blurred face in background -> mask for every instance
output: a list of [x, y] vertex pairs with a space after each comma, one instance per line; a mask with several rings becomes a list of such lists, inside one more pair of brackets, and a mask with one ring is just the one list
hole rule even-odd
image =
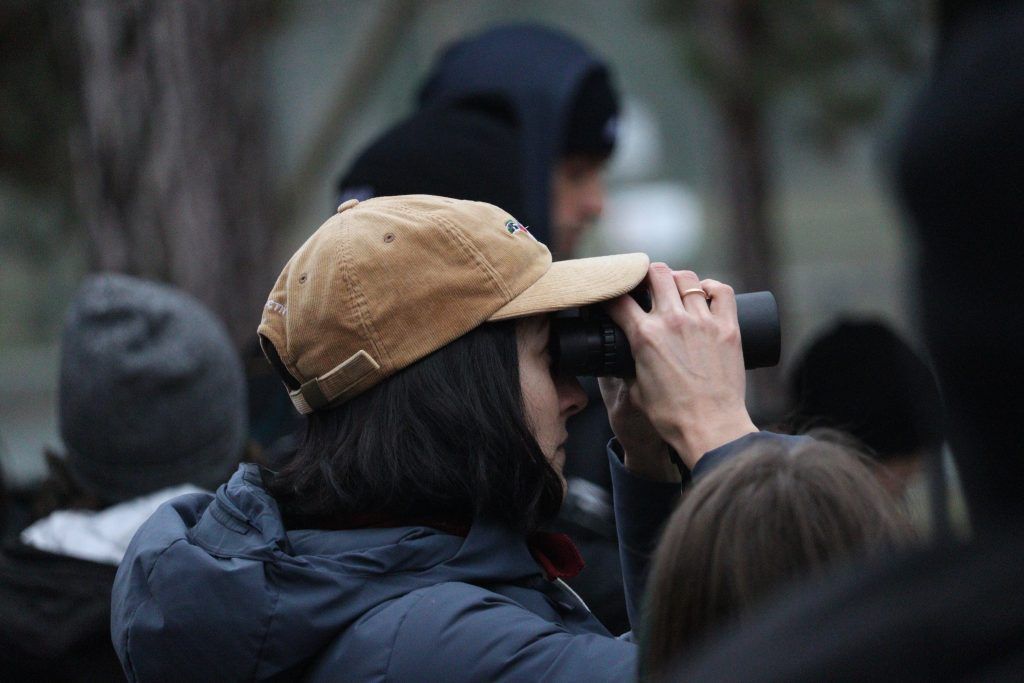
[[597, 156], [574, 154], [562, 157], [553, 171], [551, 199], [552, 213], [551, 219], [552, 227], [551, 250], [556, 260], [571, 257], [584, 233], [591, 227], [603, 211], [606, 191], [603, 175], [607, 160]]

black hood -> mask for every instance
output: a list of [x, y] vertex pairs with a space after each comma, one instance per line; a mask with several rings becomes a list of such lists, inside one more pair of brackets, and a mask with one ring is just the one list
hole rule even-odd
[[[581, 44], [560, 31], [532, 24], [518, 24], [497, 27], [458, 42], [447, 48], [437, 62], [420, 92], [420, 105], [425, 108], [461, 102], [502, 100], [512, 109], [519, 127], [522, 147], [521, 160], [522, 183], [524, 190], [523, 215], [517, 216], [540, 241], [550, 245], [550, 173], [561, 153], [566, 137], [566, 126], [576, 94], [587, 77], [596, 74], [607, 77], [607, 68]], [[614, 123], [609, 129], [609, 135], [614, 135]]]

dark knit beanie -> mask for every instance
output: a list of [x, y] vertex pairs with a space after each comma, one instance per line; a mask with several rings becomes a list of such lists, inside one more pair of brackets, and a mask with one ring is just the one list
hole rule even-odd
[[580, 154], [606, 158], [611, 155], [616, 142], [618, 131], [618, 97], [612, 86], [607, 70], [602, 67], [593, 70], [582, 80], [574, 96], [566, 123], [563, 154]]
[[338, 182], [338, 203], [353, 198], [363, 200], [371, 197], [407, 194], [429, 194], [491, 203], [516, 216], [522, 215], [523, 197], [517, 127], [510, 113], [500, 103], [479, 101], [422, 110], [384, 133], [359, 155], [349, 170]]
[[62, 336], [59, 387], [59, 422], [69, 470], [79, 486], [111, 504], [176, 484], [189, 483], [212, 490], [228, 478], [245, 445], [247, 429], [245, 382], [241, 362], [221, 322], [194, 298], [169, 287], [123, 275], [105, 274], [88, 277], [70, 305]]
[[846, 431], [872, 449], [880, 460], [913, 454], [920, 450], [937, 448], [943, 440], [943, 408], [936, 380], [926, 363], [901, 339], [883, 323], [872, 321], [840, 321], [812, 342], [802, 355], [790, 377], [790, 398], [794, 421], [801, 427], [828, 427]]

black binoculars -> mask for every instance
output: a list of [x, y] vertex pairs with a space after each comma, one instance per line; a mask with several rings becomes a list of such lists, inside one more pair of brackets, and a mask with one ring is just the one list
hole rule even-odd
[[[550, 348], [554, 362], [561, 372], [577, 376], [598, 376], [631, 377], [635, 375], [635, 364], [626, 335], [611, 319], [599, 304], [561, 313], [552, 319]], [[780, 361], [781, 335], [777, 303], [771, 291], [763, 291], [735, 295], [744, 362], [746, 369], [774, 366]], [[634, 290], [631, 295], [646, 312], [651, 306], [649, 293], [645, 290]]]

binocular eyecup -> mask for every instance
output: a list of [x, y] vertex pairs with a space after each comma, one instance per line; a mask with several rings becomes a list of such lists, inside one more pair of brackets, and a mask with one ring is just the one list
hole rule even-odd
[[[550, 346], [553, 359], [560, 372], [578, 376], [598, 376], [631, 377], [635, 375], [635, 364], [626, 335], [611, 319], [599, 304], [568, 312], [552, 319]], [[781, 347], [781, 333], [777, 302], [769, 290], [735, 295], [745, 369], [775, 366], [779, 362]], [[645, 310], [650, 310], [649, 294], [645, 291], [637, 291], [632, 295]]]

